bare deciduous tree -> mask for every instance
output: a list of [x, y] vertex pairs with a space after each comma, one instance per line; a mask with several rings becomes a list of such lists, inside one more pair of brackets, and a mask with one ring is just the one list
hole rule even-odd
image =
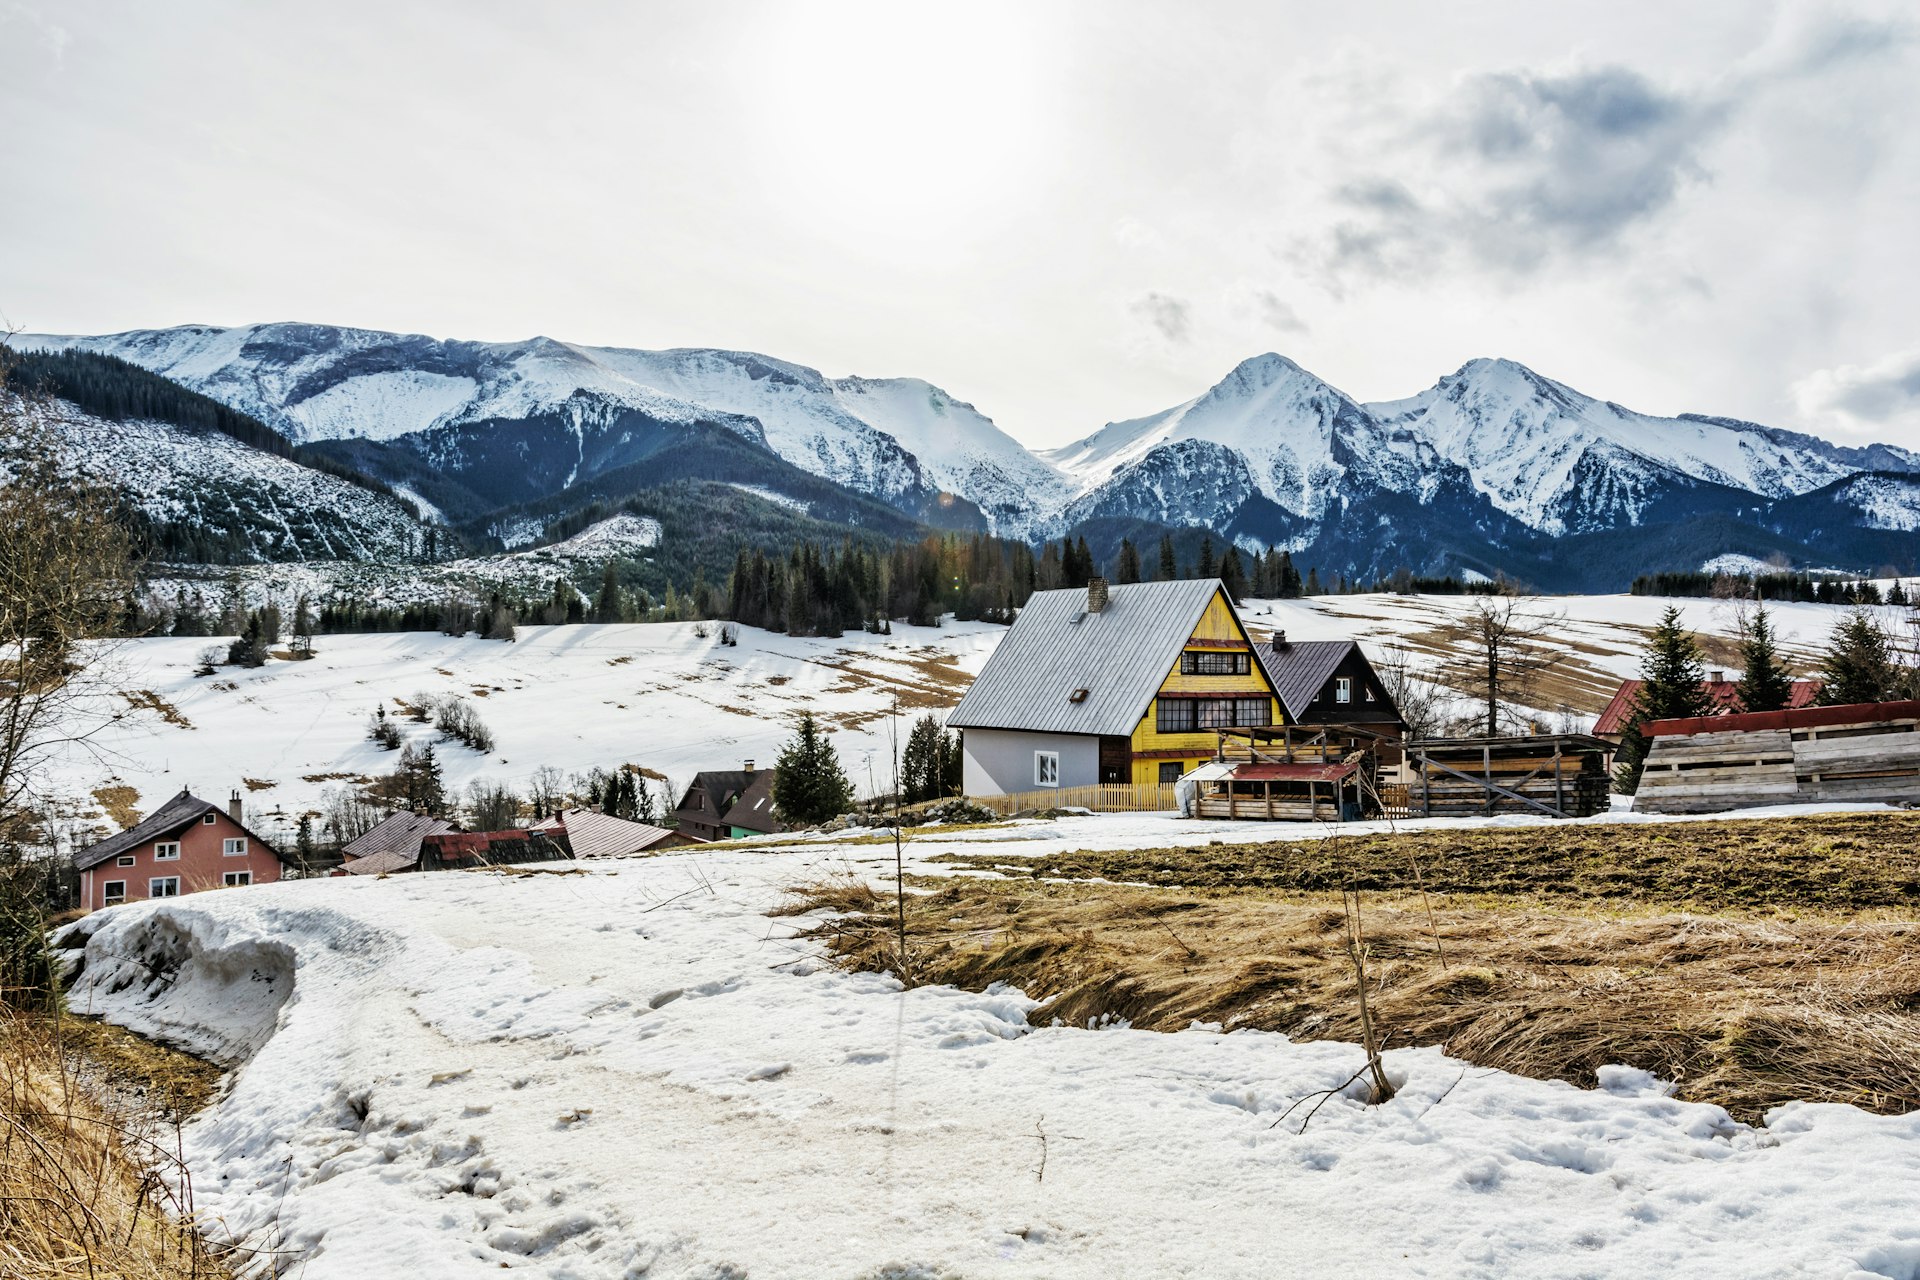
[[62, 471], [60, 438], [45, 398], [7, 390], [0, 368], [0, 821], [16, 823], [43, 779], [44, 768], [55, 754], [89, 741], [113, 718], [101, 695], [104, 657], [93, 643], [112, 633], [135, 582], [132, 543], [120, 517], [118, 494], [109, 488]]
[[1387, 649], [1375, 666], [1388, 696], [1404, 722], [1406, 739], [1419, 740], [1435, 736], [1440, 728], [1442, 700], [1441, 690], [1433, 681], [1414, 669], [1407, 650], [1395, 647]]
[[1447, 638], [1460, 650], [1442, 669], [1443, 682], [1472, 696], [1481, 708], [1473, 718], [1473, 733], [1489, 737], [1499, 736], [1504, 729], [1525, 731], [1530, 727], [1519, 709], [1532, 706], [1543, 677], [1567, 655], [1559, 636], [1565, 621], [1564, 615], [1546, 611], [1537, 598], [1503, 594], [1478, 597], [1452, 627]]

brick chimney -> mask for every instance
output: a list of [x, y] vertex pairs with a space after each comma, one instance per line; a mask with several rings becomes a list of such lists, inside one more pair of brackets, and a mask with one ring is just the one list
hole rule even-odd
[[237, 825], [244, 825], [243, 814], [243, 804], [240, 792], [236, 789], [231, 792], [228, 807], [228, 816]]
[[1272, 648], [1277, 651], [1288, 649], [1288, 642], [1286, 633], [1283, 629], [1274, 631], [1270, 644]]
[[752, 776], [756, 771], [755, 761], [751, 758], [744, 760], [744, 772]]
[[1102, 612], [1108, 601], [1108, 581], [1103, 577], [1091, 577], [1088, 581], [1087, 613], [1093, 614]]

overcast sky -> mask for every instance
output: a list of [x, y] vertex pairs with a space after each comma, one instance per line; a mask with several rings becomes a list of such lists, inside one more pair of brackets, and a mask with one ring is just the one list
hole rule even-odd
[[753, 349], [841, 373], [927, 377], [1034, 445], [1053, 445], [1194, 396], [1250, 354], [1281, 351], [1362, 401], [1411, 395], [1474, 356], [1508, 356], [1584, 391], [1650, 412], [1698, 411], [1920, 446], [1920, 5], [1664, 1], [1248, 4], [501, 3], [0, 0], [0, 313], [16, 329], [88, 333], [179, 324], [307, 320], [464, 338]]

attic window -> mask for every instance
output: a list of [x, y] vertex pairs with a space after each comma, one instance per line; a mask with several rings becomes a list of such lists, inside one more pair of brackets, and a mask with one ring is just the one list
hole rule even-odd
[[1074, 689], [1069, 696], [1070, 703], [1077, 704], [1085, 702], [1090, 694], [1090, 689], [1086, 687], [1082, 687]]

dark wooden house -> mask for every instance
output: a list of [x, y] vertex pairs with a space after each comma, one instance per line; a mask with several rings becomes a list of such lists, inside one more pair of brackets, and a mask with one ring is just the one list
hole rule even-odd
[[696, 841], [716, 841], [787, 831], [788, 827], [776, 815], [772, 795], [777, 769], [756, 769], [750, 760], [742, 770], [701, 771], [695, 777], [671, 816], [676, 830]]

